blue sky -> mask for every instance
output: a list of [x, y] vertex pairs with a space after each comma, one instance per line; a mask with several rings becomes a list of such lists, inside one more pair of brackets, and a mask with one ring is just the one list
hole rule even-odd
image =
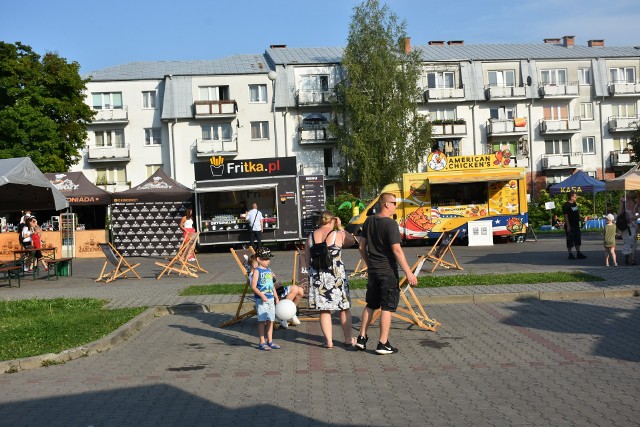
[[[361, 1], [349, 0], [285, 0], [273, 1], [241, 0], [186, 0], [181, 2], [161, 0], [112, 0], [108, 2], [32, 0], [27, 5], [16, 1], [4, 2], [0, 15], [0, 40], [11, 43], [19, 41], [30, 46], [40, 55], [52, 50], [70, 61], [80, 62], [81, 73], [135, 61], [214, 59], [236, 54], [261, 53], [272, 44], [285, 44], [291, 47], [345, 46], [352, 9]], [[640, 42], [638, 0], [539, 0], [515, 2], [484, 0], [435, 1], [431, 0], [389, 0], [385, 3], [405, 22], [413, 45], [425, 44], [430, 40], [464, 40], [466, 44], [491, 43], [541, 43], [544, 38], [576, 35], [576, 44], [585, 45], [588, 39], [604, 39], [607, 46], [639, 46]]]

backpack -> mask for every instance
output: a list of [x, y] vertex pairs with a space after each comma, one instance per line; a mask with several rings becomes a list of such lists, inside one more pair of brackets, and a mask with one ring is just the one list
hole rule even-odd
[[[316, 271], [328, 271], [332, 266], [332, 258], [327, 245], [326, 241], [319, 243], [313, 242], [313, 233], [311, 236], [312, 246], [310, 247], [311, 267]], [[335, 238], [338, 236], [334, 236], [334, 245], [335, 243]]]
[[23, 237], [22, 232], [26, 224], [22, 222], [20, 222], [18, 226], [18, 238], [20, 245], [23, 245]]

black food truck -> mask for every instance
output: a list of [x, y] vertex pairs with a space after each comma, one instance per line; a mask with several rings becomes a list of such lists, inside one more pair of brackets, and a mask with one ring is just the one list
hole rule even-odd
[[238, 160], [225, 158], [221, 156], [214, 156], [205, 162], [195, 162], [194, 169], [196, 182], [194, 187], [196, 228], [200, 232], [199, 245], [216, 245], [241, 243], [249, 241], [249, 225], [246, 219], [246, 214], [254, 202], [264, 217], [262, 242], [276, 242], [299, 241], [305, 238], [314, 228], [314, 220], [326, 204], [323, 175], [297, 176], [296, 157], [247, 159]]

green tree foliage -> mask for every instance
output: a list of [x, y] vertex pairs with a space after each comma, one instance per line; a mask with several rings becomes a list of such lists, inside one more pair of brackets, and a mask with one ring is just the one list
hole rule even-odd
[[631, 137], [630, 144], [632, 146], [633, 152], [632, 160], [635, 162], [640, 162], [640, 121], [637, 125], [637, 129], [634, 132]]
[[[340, 192], [335, 196], [328, 196], [326, 203], [326, 209], [341, 219], [343, 225], [346, 225], [352, 217], [352, 209], [348, 208], [338, 209], [343, 203], [347, 202], [352, 203], [359, 198], [348, 192]], [[368, 201], [362, 201], [366, 207], [367, 203], [368, 205]]]
[[365, 192], [375, 192], [388, 183], [398, 181], [402, 173], [415, 170], [430, 146], [431, 129], [422, 115], [418, 114], [416, 101], [422, 96], [418, 84], [422, 72], [420, 56], [416, 51], [406, 53], [404, 47], [406, 24], [398, 22], [398, 18], [386, 5], [382, 7], [377, 0], [368, 0], [354, 8], [347, 44], [342, 61], [345, 77], [336, 87], [336, 99], [333, 106], [337, 114], [331, 128], [337, 139], [337, 147], [348, 162], [343, 170], [344, 178], [349, 182], [359, 182]]
[[79, 149], [85, 145], [87, 124], [91, 121], [94, 113], [84, 101], [87, 80], [80, 79], [78, 62], [68, 63], [56, 53], [47, 53], [42, 57], [32, 51], [31, 47], [20, 43], [12, 44], [0, 42], [0, 158], [29, 157], [44, 172], [56, 172], [65, 171], [79, 160]]
[[[544, 225], [549, 225], [553, 214], [557, 214], [561, 221], [563, 220], [563, 205], [567, 200], [568, 194], [564, 193], [555, 195], [551, 195], [546, 191], [542, 189], [536, 202], [528, 204], [528, 213], [530, 225], [537, 229]], [[615, 191], [596, 192], [595, 199], [592, 193], [584, 194], [579, 194], [576, 201], [580, 209], [580, 212], [583, 217], [587, 216], [591, 218], [595, 217], [598, 218], [610, 213], [616, 214], [619, 206], [619, 198], [625, 192]], [[545, 202], [553, 201], [556, 207], [550, 211], [545, 208]]]

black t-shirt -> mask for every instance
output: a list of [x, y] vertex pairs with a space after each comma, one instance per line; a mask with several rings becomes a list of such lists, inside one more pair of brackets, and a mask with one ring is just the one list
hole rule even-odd
[[398, 224], [392, 219], [388, 217], [381, 217], [374, 215], [366, 219], [363, 226], [362, 235], [367, 241], [368, 270], [397, 272], [397, 263], [394, 255], [391, 249], [392, 244], [401, 243], [401, 237], [399, 231]]
[[580, 219], [579, 209], [576, 203], [566, 202], [563, 207], [563, 214], [567, 215], [569, 226], [572, 228], [576, 227], [577, 228], [579, 227], [579, 223]]

